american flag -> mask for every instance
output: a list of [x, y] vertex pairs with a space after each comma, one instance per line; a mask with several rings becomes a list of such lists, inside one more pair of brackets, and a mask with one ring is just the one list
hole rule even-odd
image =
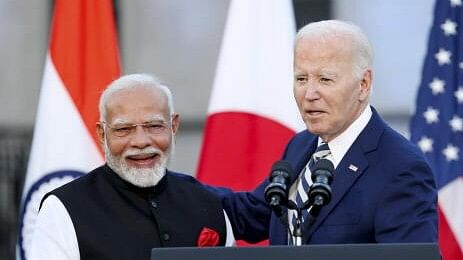
[[444, 259], [449, 260], [463, 259], [463, 45], [463, 11], [462, 0], [436, 0], [434, 12], [434, 20], [429, 39], [428, 50], [424, 64], [422, 78], [418, 93], [416, 111], [411, 122], [411, 140], [420, 147], [434, 171], [439, 189], [439, 243]]

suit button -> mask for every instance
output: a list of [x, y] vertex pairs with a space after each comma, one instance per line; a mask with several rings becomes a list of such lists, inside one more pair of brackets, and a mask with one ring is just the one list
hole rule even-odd
[[164, 233], [163, 236], [163, 240], [166, 241], [170, 240], [170, 235], [168, 233]]
[[151, 205], [153, 208], [157, 208], [158, 206], [156, 202], [155, 201], [151, 201]]

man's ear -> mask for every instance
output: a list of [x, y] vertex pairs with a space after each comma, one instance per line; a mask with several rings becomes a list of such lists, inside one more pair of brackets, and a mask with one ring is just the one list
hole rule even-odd
[[105, 136], [104, 128], [103, 123], [99, 122], [97, 122], [96, 125], [96, 130], [99, 143], [102, 145], [104, 144]]
[[178, 113], [176, 113], [172, 115], [172, 132], [174, 136], [177, 132], [179, 127], [180, 122], [180, 118]]
[[360, 101], [364, 101], [364, 100], [368, 99], [371, 90], [372, 82], [372, 70], [370, 69], [368, 69], [364, 72], [363, 77], [360, 82], [360, 95], [359, 97]]

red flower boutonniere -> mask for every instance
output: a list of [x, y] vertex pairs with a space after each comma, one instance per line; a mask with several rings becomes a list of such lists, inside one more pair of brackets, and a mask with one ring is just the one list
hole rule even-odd
[[207, 247], [216, 246], [219, 244], [220, 238], [220, 237], [217, 231], [214, 230], [206, 227], [204, 227], [201, 231], [198, 238], [197, 245], [199, 247]]

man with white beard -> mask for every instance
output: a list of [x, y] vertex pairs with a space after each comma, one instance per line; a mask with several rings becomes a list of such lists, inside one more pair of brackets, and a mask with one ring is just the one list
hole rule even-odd
[[29, 259], [149, 259], [151, 248], [156, 247], [232, 245], [234, 241], [227, 216], [223, 210], [220, 199], [199, 185], [193, 177], [167, 170], [167, 164], [174, 148], [174, 138], [179, 126], [179, 115], [174, 112], [171, 92], [156, 79], [147, 75], [134, 74], [121, 77], [110, 84], [99, 99], [100, 120], [97, 124], [98, 137], [104, 151], [107, 164], [95, 169], [86, 175], [48, 193], [43, 199], [37, 221]]

